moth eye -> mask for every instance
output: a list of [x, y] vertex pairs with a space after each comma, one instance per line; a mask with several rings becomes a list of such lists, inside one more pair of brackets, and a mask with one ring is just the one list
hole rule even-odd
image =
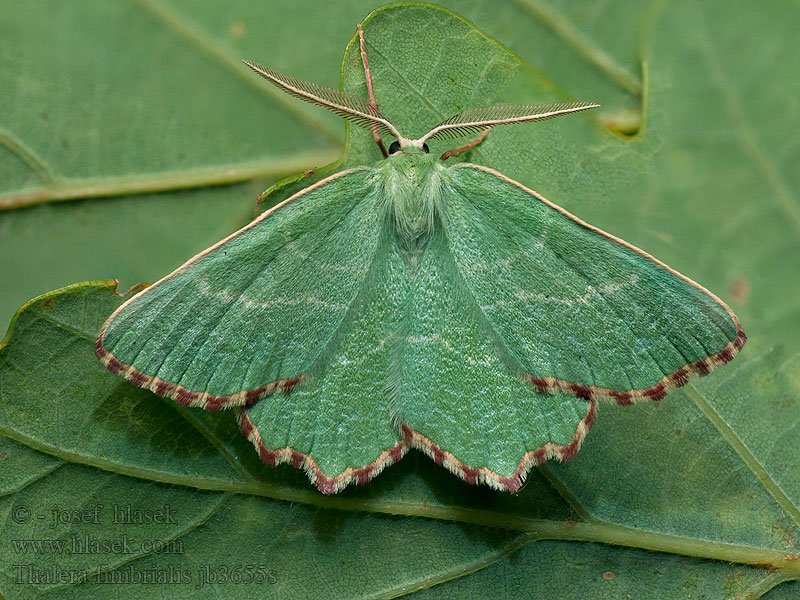
[[399, 141], [393, 141], [389, 148], [389, 154], [391, 155], [396, 153], [400, 151], [401, 147]]
[[429, 153], [429, 148], [427, 144], [425, 143], [423, 143], [423, 150], [425, 154]]

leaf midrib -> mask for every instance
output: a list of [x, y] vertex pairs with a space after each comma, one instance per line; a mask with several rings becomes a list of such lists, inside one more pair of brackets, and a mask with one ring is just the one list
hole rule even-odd
[[408, 502], [320, 495], [316, 490], [307, 490], [253, 481], [240, 483], [218, 480], [181, 477], [123, 465], [76, 453], [71, 453], [0, 426], [0, 434], [34, 449], [74, 463], [95, 467], [117, 474], [203, 490], [245, 494], [351, 512], [366, 512], [460, 522], [506, 529], [527, 533], [535, 540], [551, 540], [597, 542], [633, 548], [747, 564], [756, 564], [780, 570], [789, 579], [800, 579], [800, 560], [778, 550], [689, 538], [594, 521], [578, 522], [539, 519], [473, 508], [428, 505]]

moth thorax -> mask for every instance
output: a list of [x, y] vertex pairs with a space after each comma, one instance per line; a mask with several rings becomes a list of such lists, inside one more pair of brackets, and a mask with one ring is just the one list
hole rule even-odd
[[441, 166], [422, 155], [416, 155], [386, 160], [391, 165], [386, 169], [385, 188], [395, 229], [402, 243], [415, 245], [419, 242], [427, 239], [433, 231], [437, 209], [441, 196]]

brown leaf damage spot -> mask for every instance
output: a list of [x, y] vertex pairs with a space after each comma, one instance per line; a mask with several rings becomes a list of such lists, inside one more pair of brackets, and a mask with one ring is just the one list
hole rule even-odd
[[244, 22], [240, 20], [238, 20], [231, 23], [229, 30], [232, 37], [236, 38], [240, 38], [244, 35], [246, 30]]
[[736, 277], [730, 285], [728, 292], [729, 297], [734, 301], [741, 304], [746, 304], [750, 289], [750, 284], [747, 279], [740, 277]]

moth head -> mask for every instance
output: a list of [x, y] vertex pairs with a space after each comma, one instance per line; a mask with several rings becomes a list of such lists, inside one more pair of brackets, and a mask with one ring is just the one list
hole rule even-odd
[[388, 152], [390, 156], [400, 153], [413, 154], [428, 154], [430, 151], [427, 143], [423, 142], [420, 143], [420, 140], [413, 140], [405, 138], [401, 138], [401, 140], [395, 140], [390, 146]]

